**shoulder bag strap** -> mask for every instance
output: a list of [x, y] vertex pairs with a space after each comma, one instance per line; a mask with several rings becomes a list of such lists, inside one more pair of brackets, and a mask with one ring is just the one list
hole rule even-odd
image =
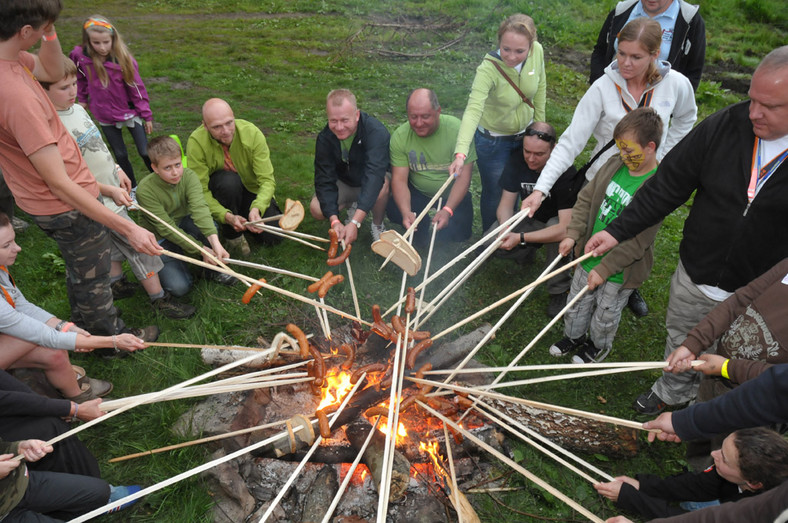
[[488, 61], [492, 63], [500, 73], [514, 89], [518, 94], [521, 98], [524, 103], [525, 103], [533, 109], [535, 109], [533, 104], [531, 100], [524, 94], [510, 77], [506, 74], [498, 63], [494, 60], [486, 59]]

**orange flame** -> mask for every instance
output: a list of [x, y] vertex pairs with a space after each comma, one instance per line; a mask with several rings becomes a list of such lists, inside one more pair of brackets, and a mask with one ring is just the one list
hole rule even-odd
[[321, 401], [317, 408], [318, 410], [333, 405], [338, 405], [347, 394], [351, 390], [353, 386], [350, 382], [351, 374], [343, 371], [339, 372], [332, 370], [326, 377], [326, 384], [322, 389], [322, 394]]

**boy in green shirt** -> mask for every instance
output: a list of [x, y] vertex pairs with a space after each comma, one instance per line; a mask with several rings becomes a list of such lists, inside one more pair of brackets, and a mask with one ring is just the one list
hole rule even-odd
[[[652, 246], [661, 221], [630, 240], [621, 243], [603, 256], [589, 258], [576, 267], [568, 298], [570, 302], [587, 284], [589, 289], [565, 314], [565, 337], [550, 347], [550, 355], [561, 356], [577, 351], [572, 360], [574, 364], [601, 362], [608, 355], [619, 324], [622, 310], [626, 305], [630, 294], [648, 278], [653, 262]], [[609, 159], [587, 186], [582, 189], [572, 210], [572, 219], [567, 230], [567, 237], [559, 244], [559, 252], [566, 257], [573, 248], [576, 255], [582, 255], [586, 242], [592, 235], [606, 227], [628, 205], [636, 191], [657, 169], [656, 151], [660, 143], [663, 125], [658, 114], [651, 108], [643, 107], [629, 113], [615, 126], [614, 135], [620, 154]]]
[[[216, 227], [204, 197], [199, 179], [192, 170], [183, 167], [180, 146], [170, 136], [158, 136], [148, 143], [148, 152], [155, 176], [147, 176], [138, 183], [137, 198], [140, 205], [197, 243], [203, 245], [218, 258], [223, 259], [230, 257], [219, 241]], [[201, 258], [206, 263], [215, 264], [213, 260], [181, 236], [159, 221], [142, 213], [141, 224], [156, 235], [160, 245], [166, 250]], [[190, 290], [193, 279], [188, 267], [181, 261], [162, 254], [164, 266], [158, 274], [163, 288], [174, 296], [183, 296]], [[206, 269], [205, 277], [226, 285], [232, 285], [236, 279], [226, 274]]]

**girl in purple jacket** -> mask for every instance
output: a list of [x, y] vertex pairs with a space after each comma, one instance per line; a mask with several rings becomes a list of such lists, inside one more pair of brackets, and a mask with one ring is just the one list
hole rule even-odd
[[69, 56], [78, 66], [78, 100], [83, 107], [88, 108], [99, 123], [118, 163], [136, 187], [136, 181], [122, 134], [122, 129], [127, 126], [133, 138], [137, 149], [150, 173], [151, 167], [147, 151], [147, 135], [152, 132], [152, 115], [147, 92], [139, 74], [138, 66], [117, 30], [104, 16], [93, 15], [84, 22], [82, 32], [82, 45], [74, 48]]

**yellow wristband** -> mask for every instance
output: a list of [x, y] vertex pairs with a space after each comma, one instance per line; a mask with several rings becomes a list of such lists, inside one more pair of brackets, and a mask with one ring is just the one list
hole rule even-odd
[[730, 359], [726, 359], [722, 365], [721, 370], [721, 376], [727, 379], [730, 379], [728, 373], [728, 365], [730, 361]]

